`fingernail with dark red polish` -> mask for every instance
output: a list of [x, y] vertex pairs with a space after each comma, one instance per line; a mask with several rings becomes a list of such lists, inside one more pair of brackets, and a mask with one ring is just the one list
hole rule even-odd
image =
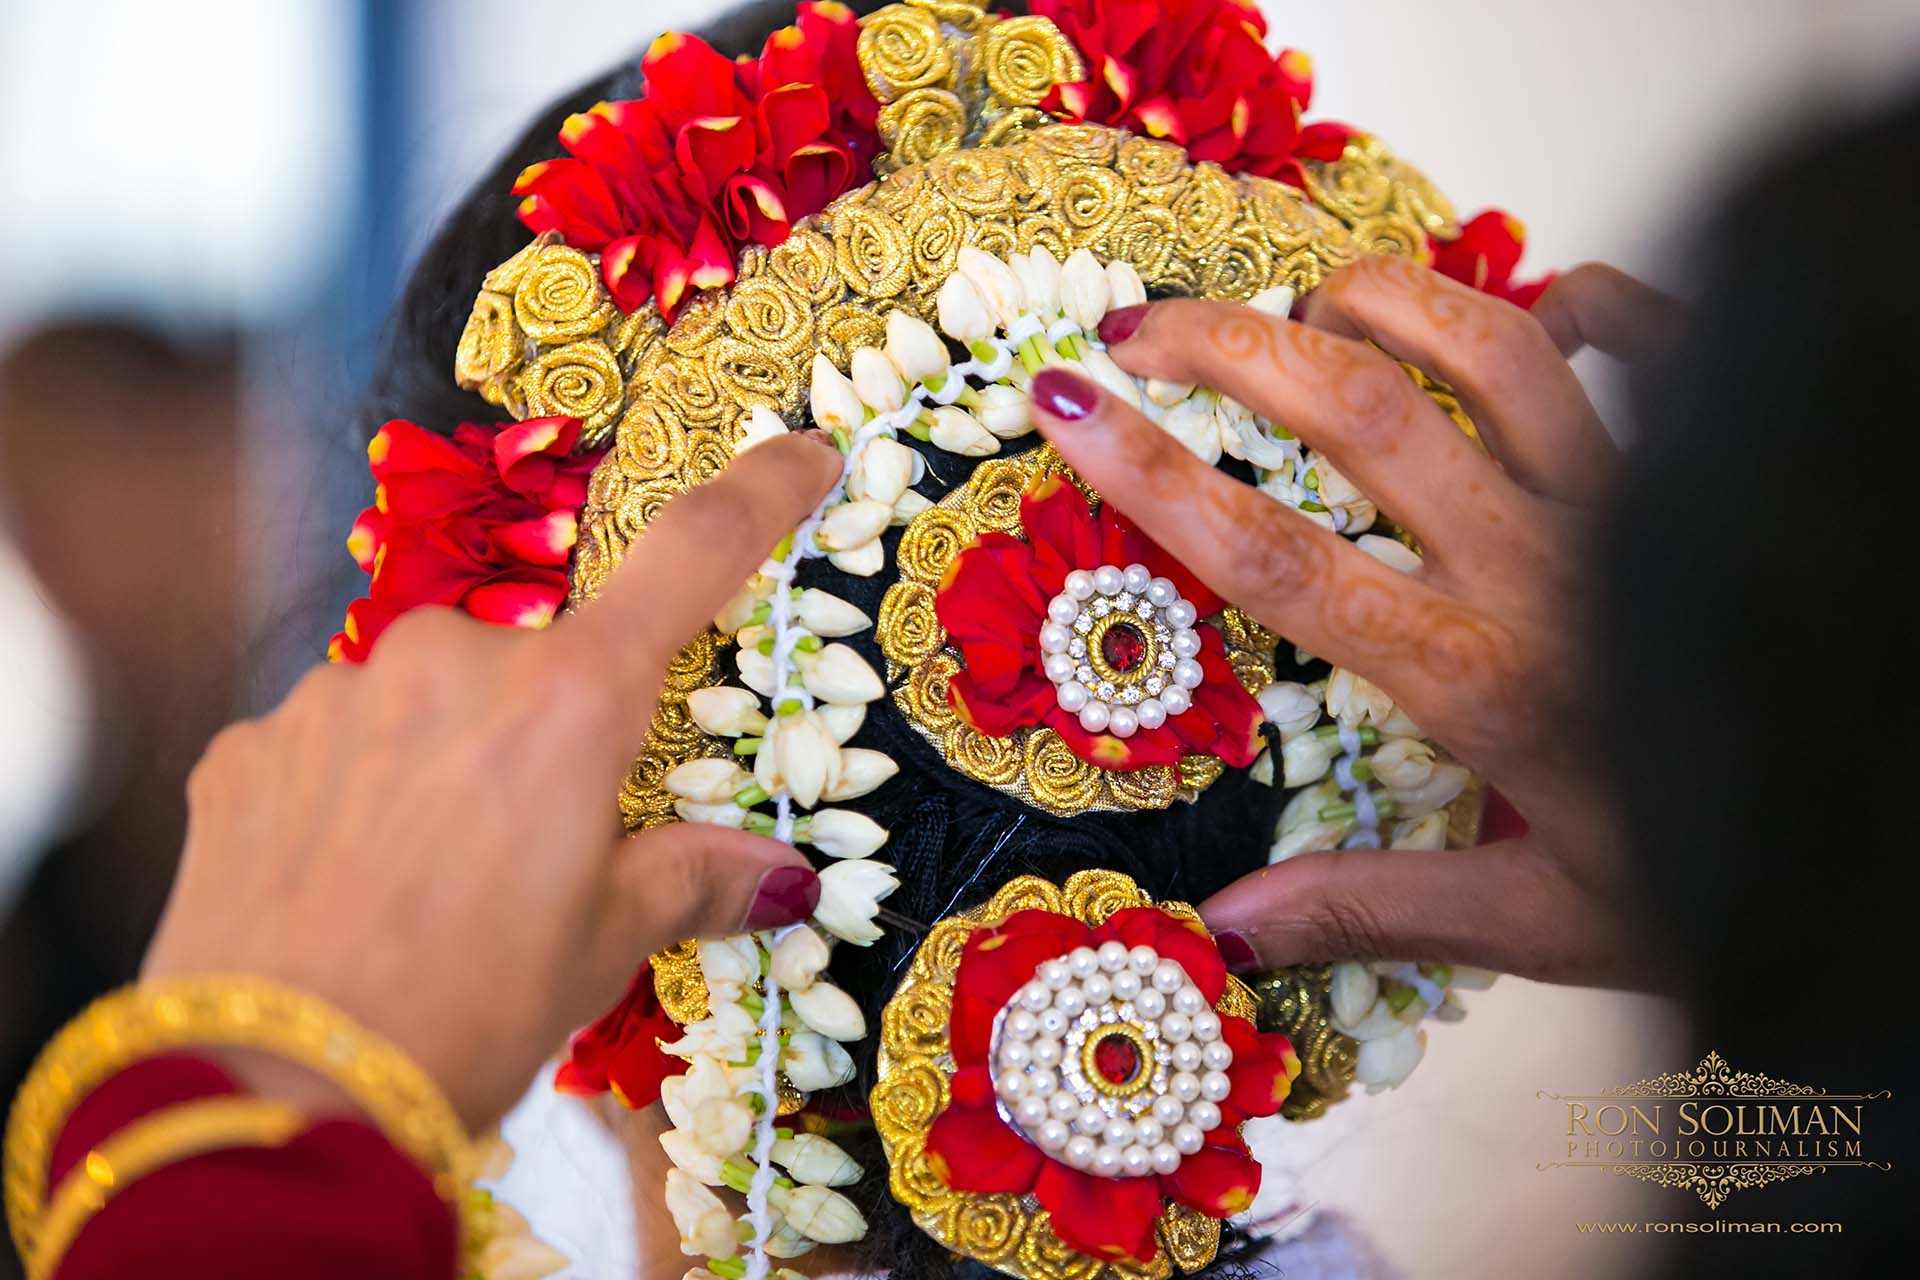
[[792, 924], [809, 918], [818, 903], [822, 887], [818, 876], [810, 867], [782, 866], [767, 870], [759, 880], [753, 902], [741, 926], [744, 931], [753, 931]]
[[1148, 314], [1151, 303], [1142, 303], [1121, 308], [1107, 314], [1098, 325], [1098, 335], [1101, 341], [1109, 346], [1122, 344], [1133, 336]]
[[1048, 366], [1035, 375], [1032, 382], [1031, 395], [1036, 405], [1056, 418], [1070, 422], [1083, 420], [1090, 416], [1098, 400], [1098, 391], [1092, 384], [1078, 375], [1056, 366]]
[[1229, 930], [1214, 934], [1215, 940], [1223, 961], [1231, 972], [1238, 974], [1253, 972], [1261, 967], [1259, 957], [1246, 937], [1238, 931]]

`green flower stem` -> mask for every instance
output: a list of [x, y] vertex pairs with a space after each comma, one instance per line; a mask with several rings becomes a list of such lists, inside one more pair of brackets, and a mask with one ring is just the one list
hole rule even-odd
[[1021, 342], [1018, 349], [1021, 364], [1029, 374], [1036, 374], [1043, 365], [1038, 336], [1031, 336]]
[[776, 714], [783, 717], [789, 717], [800, 714], [806, 709], [804, 702], [795, 696], [782, 701], [776, 709]]
[[761, 1017], [765, 1009], [765, 1001], [763, 996], [757, 993], [749, 991], [742, 994], [739, 1003], [743, 1008], [747, 1009], [756, 1021]]
[[788, 533], [776, 545], [771, 554], [770, 558], [780, 562], [787, 559], [793, 550], [793, 533]]
[[756, 783], [747, 786], [735, 793], [733, 797], [734, 803], [745, 809], [750, 809], [770, 799], [770, 794]]
[[755, 812], [748, 814], [743, 824], [743, 829], [753, 834], [765, 836], [772, 836], [776, 829], [776, 820], [770, 815]]
[[836, 428], [831, 432], [831, 436], [839, 450], [843, 455], [850, 452], [852, 444], [851, 434], [844, 428]]
[[1419, 965], [1420, 972], [1436, 985], [1442, 987], [1451, 985], [1454, 975], [1454, 970], [1451, 964], [1441, 964]]
[[746, 1273], [746, 1267], [743, 1259], [736, 1257], [725, 1259], [708, 1259], [707, 1269], [722, 1280], [744, 1280]]
[[[1317, 816], [1319, 821], [1330, 823], [1352, 821], [1357, 815], [1356, 804], [1350, 800], [1320, 808]], [[1375, 812], [1381, 818], [1390, 818], [1394, 816], [1396, 804], [1390, 795], [1376, 795], [1375, 800]]]
[[[1372, 727], [1363, 727], [1357, 730], [1359, 739], [1364, 746], [1377, 746], [1379, 742], [1379, 735], [1378, 730]], [[1336, 738], [1340, 735], [1337, 725], [1325, 725], [1317, 728], [1312, 731], [1315, 735], [1323, 740]]]
[[1406, 1010], [1418, 996], [1416, 989], [1409, 985], [1396, 983], [1389, 986], [1384, 996], [1390, 1009], [1397, 1014]]
[[753, 1167], [737, 1156], [730, 1157], [721, 1164], [720, 1171], [723, 1184], [743, 1194], [747, 1193], [754, 1175]]
[[997, 349], [986, 340], [982, 339], [969, 344], [968, 349], [971, 355], [983, 365], [991, 365], [997, 357]]
[[930, 442], [931, 436], [931, 427], [922, 419], [917, 419], [903, 427], [905, 431], [914, 438], [923, 442]]
[[808, 634], [801, 637], [795, 644], [795, 650], [804, 653], [817, 653], [824, 649], [826, 643], [817, 635]]
[[733, 748], [734, 754], [745, 757], [756, 756], [763, 744], [764, 738], [756, 736], [743, 736], [735, 741]]
[[750, 623], [758, 625], [765, 625], [770, 621], [771, 613], [771, 605], [767, 602], [762, 602], [755, 607], [750, 617]]
[[756, 1233], [749, 1219], [743, 1217], [736, 1222], [736, 1230], [737, 1238], [744, 1244], [749, 1244], [754, 1240]]

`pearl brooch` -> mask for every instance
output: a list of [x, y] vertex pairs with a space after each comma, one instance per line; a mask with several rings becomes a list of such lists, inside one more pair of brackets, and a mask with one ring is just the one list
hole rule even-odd
[[1190, 691], [1201, 684], [1205, 674], [1197, 660], [1203, 641], [1196, 629], [1197, 611], [1168, 578], [1153, 577], [1145, 565], [1104, 565], [1092, 570], [1075, 569], [1066, 576], [1061, 593], [1050, 599], [1039, 637], [1045, 675], [1055, 685], [1058, 706], [1076, 717], [1084, 730], [1127, 739], [1141, 729], [1155, 730], [1192, 707]]

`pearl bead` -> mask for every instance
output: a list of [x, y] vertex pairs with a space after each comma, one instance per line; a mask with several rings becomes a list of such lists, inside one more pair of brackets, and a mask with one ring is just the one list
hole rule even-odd
[[1030, 1011], [1037, 1015], [1051, 1004], [1052, 994], [1042, 982], [1031, 981], [1023, 986], [1019, 998], [1021, 1007]]
[[1032, 1038], [1038, 1030], [1037, 1021], [1033, 1013], [1023, 1008], [1016, 1008], [1008, 1013], [1003, 1025], [1004, 1033], [1017, 1040], [1027, 1040]]
[[1177, 587], [1172, 581], [1163, 577], [1158, 577], [1151, 580], [1146, 590], [1148, 601], [1157, 607], [1164, 607], [1170, 605], [1180, 598]]
[[1204, 1010], [1193, 1017], [1193, 1034], [1195, 1039], [1205, 1043], [1219, 1040], [1221, 1033], [1221, 1026], [1218, 1015], [1209, 1010]]
[[1133, 1124], [1124, 1118], [1114, 1118], [1105, 1125], [1102, 1132], [1102, 1137], [1105, 1143], [1122, 1148], [1133, 1142]]
[[1205, 1101], [1216, 1104], [1225, 1101], [1231, 1092], [1231, 1084], [1227, 1075], [1218, 1071], [1209, 1071], [1201, 1077], [1201, 1096]]
[[1123, 971], [1112, 976], [1111, 983], [1111, 997], [1124, 1001], [1133, 999], [1140, 992], [1141, 984], [1139, 976], [1129, 971]]
[[1040, 1125], [1036, 1135], [1040, 1146], [1050, 1151], [1057, 1151], [1064, 1147], [1070, 1139], [1071, 1135], [1067, 1126], [1059, 1120], [1047, 1119]]
[[1152, 1172], [1152, 1157], [1148, 1148], [1135, 1143], [1123, 1149], [1121, 1161], [1124, 1174], [1129, 1177], [1145, 1177]]
[[1144, 1117], [1133, 1123], [1134, 1141], [1150, 1148], [1163, 1140], [1165, 1136], [1165, 1126], [1150, 1117]]
[[1231, 1050], [1224, 1042], [1217, 1040], [1205, 1045], [1202, 1054], [1202, 1063], [1205, 1068], [1215, 1071], [1224, 1071], [1232, 1064], [1233, 1056]]
[[1104, 565], [1093, 571], [1093, 582], [1095, 590], [1101, 594], [1109, 596], [1116, 595], [1124, 589], [1125, 581], [1123, 571], [1116, 566]]
[[1149, 1019], [1158, 1018], [1165, 1012], [1165, 996], [1151, 987], [1144, 987], [1133, 1000], [1138, 1015]]
[[1076, 569], [1067, 574], [1063, 584], [1065, 593], [1075, 601], [1084, 601], [1094, 593], [1095, 587], [1093, 575], [1085, 570]]
[[1137, 594], [1144, 592], [1149, 588], [1153, 576], [1148, 568], [1143, 564], [1135, 563], [1127, 566], [1122, 573], [1125, 590]]
[[1151, 1152], [1152, 1166], [1155, 1173], [1163, 1175], [1170, 1175], [1176, 1172], [1182, 1163], [1182, 1156], [1179, 1150], [1170, 1143], [1163, 1142], [1154, 1146]]
[[1007, 1040], [999, 1047], [998, 1060], [1001, 1066], [1009, 1068], [1023, 1068], [1031, 1061], [1032, 1053], [1030, 1043], [1017, 1040]]
[[1159, 699], [1167, 715], [1180, 715], [1191, 708], [1191, 695], [1187, 689], [1176, 684], [1163, 690]]
[[1187, 1015], [1176, 1012], [1169, 1012], [1160, 1019], [1161, 1034], [1168, 1042], [1177, 1044], [1188, 1039], [1191, 1033], [1191, 1022]]
[[1197, 610], [1192, 603], [1184, 599], [1177, 599], [1166, 608], [1164, 617], [1169, 626], [1176, 628], [1191, 628], [1197, 620]]
[[1171, 996], [1187, 984], [1185, 972], [1174, 960], [1164, 959], [1157, 964], [1153, 972], [1152, 981], [1154, 988], [1167, 996]]
[[1122, 1169], [1122, 1159], [1120, 1151], [1109, 1145], [1101, 1144], [1096, 1149], [1089, 1171], [1099, 1177], [1112, 1178], [1120, 1176]]
[[1051, 1070], [1059, 1066], [1063, 1058], [1064, 1051], [1060, 1040], [1052, 1038], [1045, 1038], [1032, 1042], [1031, 1057], [1033, 1065], [1044, 1069]]
[[1043, 660], [1043, 668], [1048, 678], [1057, 685], [1065, 683], [1073, 677], [1078, 665], [1073, 657], [1063, 652], [1049, 652]]
[[1151, 1109], [1154, 1119], [1166, 1127], [1170, 1128], [1181, 1123], [1186, 1115], [1184, 1105], [1177, 1099], [1167, 1094], [1162, 1094], [1153, 1101]]
[[1061, 709], [1071, 714], [1076, 714], [1088, 704], [1091, 698], [1091, 692], [1077, 681], [1069, 681], [1058, 686], [1056, 692], [1056, 700]]
[[1089, 701], [1079, 710], [1078, 719], [1081, 727], [1090, 733], [1100, 733], [1108, 727], [1111, 709], [1107, 703], [1099, 701]]
[[1109, 715], [1108, 731], [1118, 738], [1125, 738], [1132, 736], [1139, 727], [1137, 716], [1134, 710], [1124, 706], [1114, 706]]
[[1221, 1113], [1216, 1105], [1203, 1099], [1192, 1103], [1187, 1110], [1190, 1122], [1200, 1128], [1203, 1134], [1217, 1128], [1221, 1121]]
[[1151, 730], [1159, 728], [1165, 723], [1167, 716], [1167, 709], [1159, 699], [1146, 698], [1133, 709], [1139, 727]]
[[1075, 1136], [1068, 1141], [1063, 1153], [1067, 1163], [1075, 1168], [1084, 1170], [1091, 1165], [1096, 1149], [1096, 1144], [1092, 1139], [1084, 1136]]
[[1196, 689], [1205, 680], [1204, 671], [1198, 662], [1190, 658], [1181, 658], [1173, 668], [1173, 679], [1178, 686], [1188, 690]]
[[1035, 974], [1048, 988], [1057, 992], [1069, 984], [1073, 976], [1070, 968], [1064, 960], [1056, 958], [1045, 962], [1038, 967]]
[[1207, 1009], [1207, 1003], [1197, 988], [1191, 985], [1185, 985], [1173, 995], [1173, 1006], [1175, 1010], [1190, 1017]]
[[1170, 1080], [1168, 1087], [1169, 1094], [1188, 1106], [1190, 1115], [1191, 1107], [1200, 1097], [1200, 1081], [1198, 1076], [1187, 1072], [1176, 1073]]
[[1028, 1086], [1027, 1076], [1024, 1071], [1009, 1069], [1001, 1073], [996, 1082], [996, 1092], [1000, 1098], [1010, 1103], [1018, 1102], [1026, 1093]]
[[1176, 1126], [1173, 1132], [1172, 1142], [1179, 1154], [1186, 1156], [1195, 1154], [1203, 1148], [1205, 1140], [1204, 1133], [1196, 1124], [1188, 1122]]
[[[1178, 658], [1196, 658], [1201, 651], [1202, 643], [1198, 633], [1190, 629], [1182, 629], [1173, 634], [1171, 647]], [[1046, 648], [1043, 628], [1043, 638], [1042, 647]]]
[[1069, 986], [1054, 994], [1054, 1008], [1070, 1017], [1077, 1017], [1087, 1006], [1087, 998], [1078, 987]]
[[1097, 953], [1100, 968], [1109, 974], [1120, 971], [1128, 965], [1129, 953], [1125, 945], [1115, 940], [1110, 940], [1101, 944]]
[[1087, 1007], [1096, 1007], [1105, 1003], [1112, 993], [1112, 982], [1102, 973], [1096, 973], [1083, 981], [1080, 988]]
[[1068, 1029], [1071, 1020], [1060, 1009], [1050, 1007], [1038, 1014], [1039, 1030], [1049, 1037], [1057, 1038], [1063, 1036]]
[[1051, 599], [1047, 607], [1048, 616], [1052, 621], [1064, 625], [1072, 623], [1079, 613], [1079, 604], [1065, 595], [1058, 595]]
[[1073, 1126], [1078, 1132], [1097, 1138], [1105, 1132], [1107, 1117], [1097, 1106], [1088, 1105], [1079, 1109], [1073, 1120]]
[[1143, 944], [1133, 947], [1128, 953], [1127, 963], [1130, 970], [1141, 978], [1149, 977], [1160, 963], [1159, 955], [1154, 949]]
[[1053, 1117], [1065, 1122], [1072, 1121], [1079, 1108], [1079, 1103], [1072, 1093], [1064, 1090], [1056, 1090], [1049, 1098], [1049, 1108]]
[[1188, 1041], [1174, 1044], [1171, 1053], [1171, 1064], [1176, 1071], [1192, 1073], [1200, 1070], [1203, 1065], [1203, 1055], [1199, 1046]]
[[1013, 1109], [1015, 1120], [1024, 1131], [1032, 1132], [1049, 1120], [1049, 1108], [1045, 1099], [1030, 1095], [1017, 1102]]
[[1099, 961], [1097, 952], [1091, 947], [1081, 946], [1068, 953], [1067, 960], [1070, 970], [1075, 977], [1084, 979], [1099, 970]]
[[1057, 622], [1049, 621], [1042, 626], [1039, 633], [1040, 644], [1043, 650], [1049, 653], [1058, 653], [1066, 650], [1070, 645], [1072, 634], [1067, 627]]
[[1042, 1069], [1029, 1072], [1029, 1094], [1043, 1104], [1058, 1091], [1059, 1083], [1057, 1076], [1051, 1071]]

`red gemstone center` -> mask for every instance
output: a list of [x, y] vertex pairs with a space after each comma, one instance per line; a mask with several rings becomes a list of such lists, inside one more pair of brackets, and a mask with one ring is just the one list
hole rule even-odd
[[1118, 622], [1108, 628], [1101, 639], [1102, 654], [1115, 673], [1126, 674], [1140, 667], [1147, 657], [1147, 641], [1137, 627], [1127, 622]]
[[1124, 1085], [1133, 1081], [1139, 1073], [1141, 1061], [1137, 1047], [1127, 1036], [1111, 1035], [1097, 1042], [1094, 1052], [1094, 1065], [1102, 1077], [1114, 1085]]

